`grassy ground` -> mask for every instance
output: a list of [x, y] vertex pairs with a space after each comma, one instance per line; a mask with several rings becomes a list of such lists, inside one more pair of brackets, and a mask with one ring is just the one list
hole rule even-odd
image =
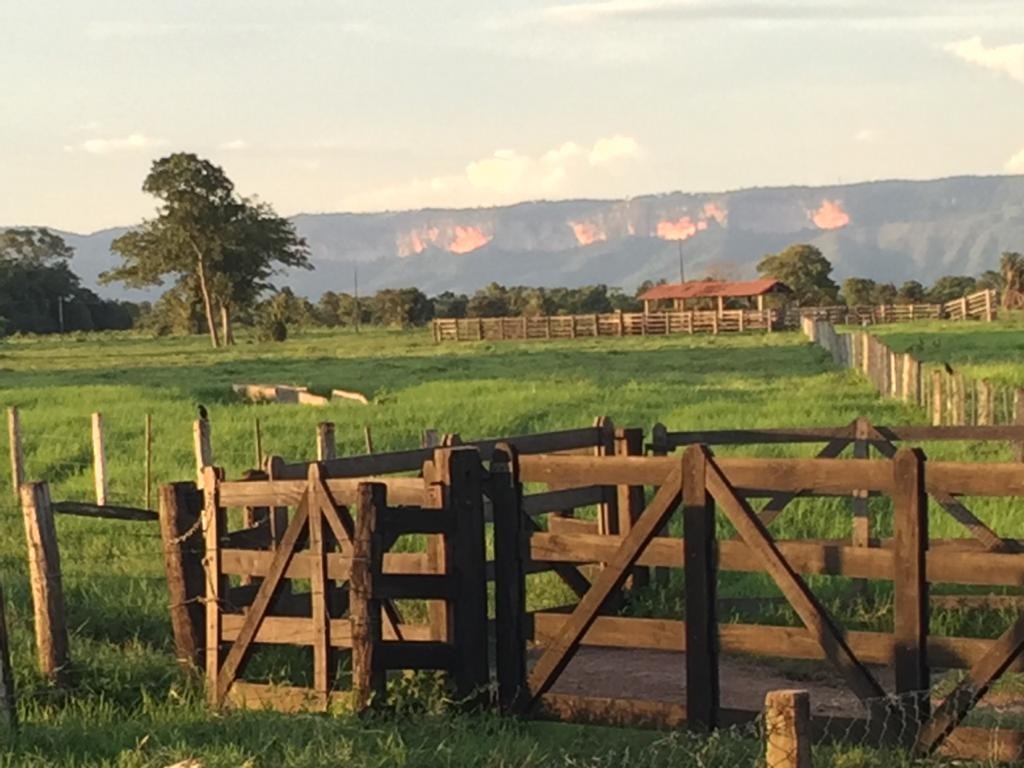
[[[242, 343], [230, 351], [210, 351], [202, 338], [157, 340], [115, 335], [4, 341], [0, 348], [1, 404], [21, 407], [28, 478], [49, 480], [54, 498], [88, 500], [91, 495], [89, 413], [103, 412], [113, 501], [141, 505], [143, 498], [143, 422], [152, 413], [155, 434], [154, 465], [157, 482], [192, 478], [191, 425], [198, 402], [211, 411], [215, 459], [233, 476], [253, 464], [253, 421], [260, 418], [264, 450], [295, 461], [313, 456], [315, 422], [334, 420], [342, 453], [362, 452], [362, 426], [371, 424], [378, 451], [416, 446], [425, 427], [476, 438], [584, 426], [602, 414], [621, 426], [649, 427], [658, 420], [675, 429], [844, 424], [863, 414], [882, 424], [920, 421], [924, 416], [879, 398], [854, 373], [831, 370], [823, 353], [794, 334], [452, 345], [434, 346], [427, 333], [304, 334], [279, 346]], [[602, 731], [599, 738], [574, 728], [425, 715], [391, 717], [366, 726], [349, 718], [284, 717], [263, 713], [211, 717], [173, 664], [158, 536], [154, 526], [63, 518], [58, 521], [77, 680], [76, 694], [67, 701], [34, 679], [24, 542], [7, 475], [0, 487], [0, 515], [9, 534], [0, 539], [0, 575], [8, 600], [16, 670], [26, 724], [19, 739], [0, 746], [0, 764], [157, 766], [200, 754], [208, 765], [682, 765], [752, 765], [752, 741], [728, 736], [696, 746], [682, 737]], [[230, 391], [233, 383], [301, 384], [323, 392], [335, 387], [364, 391], [375, 402], [369, 407], [340, 403], [321, 408], [240, 403]], [[803, 502], [778, 520], [778, 534], [844, 536], [850, 521], [842, 502]], [[680, 611], [672, 591], [639, 597], [635, 609], [650, 615]], [[738, 594], [772, 594], [764, 578], [742, 577], [722, 586]], [[1018, 514], [981, 506], [998, 527], [1013, 527]], [[558, 602], [557, 588], [541, 584], [542, 602]], [[943, 446], [944, 456], [966, 456], [970, 448]], [[956, 532], [951, 522], [936, 519], [936, 532]], [[847, 587], [821, 585], [840, 601]]]

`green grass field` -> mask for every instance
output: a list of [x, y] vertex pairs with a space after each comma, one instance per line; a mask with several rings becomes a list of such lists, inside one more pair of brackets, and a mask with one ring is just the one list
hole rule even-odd
[[[0, 346], [0, 388], [3, 404], [21, 407], [28, 479], [50, 481], [54, 499], [89, 500], [92, 496], [89, 417], [94, 410], [104, 413], [112, 502], [142, 505], [145, 414], [154, 418], [154, 474], [158, 483], [194, 477], [191, 425], [198, 402], [211, 411], [215, 460], [233, 476], [254, 464], [253, 422], [261, 422], [264, 451], [296, 461], [313, 457], [315, 424], [334, 420], [341, 453], [362, 453], [363, 425], [371, 425], [377, 450], [416, 447], [425, 428], [473, 437], [510, 435], [588, 425], [601, 414], [622, 426], [649, 427], [658, 420], [673, 429], [842, 425], [862, 414], [879, 423], [921, 422], [924, 415], [879, 398], [854, 373], [832, 370], [823, 352], [794, 334], [433, 345], [427, 332], [373, 332], [309, 333], [279, 345], [243, 342], [230, 351], [210, 351], [203, 338], [155, 339], [117, 335], [5, 340]], [[0, 487], [0, 511], [8, 532], [0, 544], [0, 577], [7, 595], [23, 729], [0, 747], [0, 765], [162, 766], [193, 756], [207, 765], [500, 766], [724, 766], [753, 764], [756, 742], [727, 736], [699, 743], [686, 736], [584, 729], [412, 711], [366, 723], [344, 716], [333, 718], [247, 713], [213, 716], [204, 709], [195, 682], [185, 679], [173, 663], [158, 534], [154, 526], [61, 517], [58, 522], [77, 688], [69, 697], [48, 689], [35, 678], [24, 539], [7, 472]], [[346, 402], [320, 407], [242, 404], [230, 390], [234, 383], [300, 384], [325, 393], [334, 387], [363, 391], [374, 401], [369, 407]], [[777, 534], [839, 536], [849, 531], [849, 517], [842, 501], [799, 503], [776, 524]], [[629, 610], [650, 615], [678, 615], [678, 588], [638, 596]], [[1019, 529], [1020, 511], [980, 504], [976, 508], [1001, 531]], [[766, 579], [746, 576], [723, 585], [724, 594], [769, 594]], [[826, 764], [853, 766], [897, 763], [848, 754]], [[967, 457], [971, 446], [929, 446], [930, 456]], [[992, 362], [1015, 331], [993, 328]], [[932, 535], [959, 535], [954, 523], [937, 517]], [[821, 584], [828, 599], [843, 600], [845, 585]], [[973, 618], [949, 618], [950, 631], [963, 629]], [[987, 448], [986, 458], [1002, 458], [1004, 448]], [[884, 625], [887, 619], [871, 615], [865, 625]]]

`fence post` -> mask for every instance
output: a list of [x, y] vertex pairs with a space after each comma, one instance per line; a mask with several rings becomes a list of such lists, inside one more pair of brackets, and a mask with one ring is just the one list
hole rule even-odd
[[209, 465], [204, 471], [202, 490], [203, 496], [203, 507], [202, 518], [204, 549], [204, 586], [205, 590], [204, 607], [206, 651], [205, 656], [207, 699], [210, 706], [219, 707], [222, 703], [218, 691], [221, 656], [221, 600], [227, 588], [227, 582], [221, 571], [220, 538], [226, 526], [226, 510], [220, 506], [218, 481], [223, 478], [223, 470]]
[[[594, 425], [597, 431], [598, 440], [593, 452], [597, 456], [612, 456], [615, 451], [615, 431], [613, 423], [610, 418], [603, 416], [595, 418]], [[620, 533], [617, 504], [617, 498], [604, 501], [597, 505], [597, 515], [598, 533], [604, 535], [616, 535]]]
[[943, 422], [943, 415], [945, 411], [943, 400], [943, 389], [942, 372], [938, 370], [932, 370], [932, 416], [931, 418], [933, 426], [941, 426]]
[[258, 468], [263, 466], [264, 459], [263, 454], [261, 427], [259, 418], [254, 418], [254, 444], [255, 462], [254, 466]]
[[316, 449], [317, 461], [326, 461], [336, 458], [335, 426], [333, 422], [326, 422], [321, 422], [317, 425], [316, 440]]
[[208, 419], [201, 418], [194, 421], [193, 427], [194, 450], [197, 478], [197, 486], [202, 487], [205, 467], [213, 466], [211, 427]]
[[928, 720], [930, 679], [927, 655], [929, 596], [926, 568], [928, 541], [928, 499], [925, 487], [925, 455], [920, 449], [900, 448], [893, 459], [894, 560], [893, 589], [895, 693], [903, 721], [913, 727], [904, 727], [898, 739], [909, 747], [916, 741], [918, 729]]
[[[1013, 423], [1019, 426], [1024, 426], [1024, 388], [1019, 388], [1015, 390], [1013, 401], [1014, 407], [1014, 412]], [[1024, 462], [1024, 441], [1019, 441], [1014, 447], [1015, 460], [1018, 462]]]
[[[619, 485], [617, 489], [618, 527], [619, 534], [623, 536], [627, 535], [642, 512], [645, 504], [644, 486], [635, 486]], [[643, 436], [643, 430], [639, 428], [627, 428], [615, 430], [615, 456], [644, 456]], [[649, 571], [643, 567], [638, 567], [633, 570], [632, 579], [632, 587], [643, 587], [649, 582]]]
[[371, 427], [369, 424], [364, 425], [364, 439], [365, 449], [367, 454], [374, 454], [374, 445]]
[[153, 442], [152, 415], [148, 412], [145, 417], [145, 506], [146, 509], [152, 509], [152, 452]]
[[202, 509], [202, 498], [193, 482], [180, 482], [161, 486], [159, 490], [159, 519], [169, 597], [171, 619], [177, 659], [186, 668], [202, 670], [205, 645], [205, 629], [203, 601], [205, 590], [205, 577], [203, 565], [204, 545], [201, 527]]
[[764, 712], [765, 746], [765, 768], [812, 768], [811, 755], [812, 736], [810, 726], [810, 701], [809, 692], [805, 690], [779, 690], [766, 693]]
[[378, 705], [385, 694], [385, 673], [380, 652], [383, 638], [381, 601], [374, 596], [374, 588], [382, 573], [384, 549], [382, 535], [378, 528], [378, 517], [386, 509], [386, 486], [380, 483], [360, 483], [357, 492], [357, 512], [350, 581], [350, 615], [352, 646], [352, 678], [353, 706], [356, 712], [364, 711], [377, 701]]
[[714, 503], [706, 488], [707, 450], [704, 446], [690, 445], [682, 456], [682, 497], [684, 532], [684, 567], [686, 618], [686, 693], [688, 726], [698, 730], [711, 730], [717, 727], [719, 712], [719, 680], [716, 602], [717, 561]]
[[48, 485], [44, 482], [23, 484], [20, 490], [22, 511], [28, 548], [28, 560], [34, 609], [35, 631], [40, 674], [60, 686], [68, 682], [70, 675], [70, 661], [68, 636], [58, 543]]
[[454, 614], [452, 625], [456, 659], [455, 682], [456, 696], [461, 701], [467, 701], [481, 692], [489, 683], [487, 624], [487, 593], [485, 540], [482, 491], [482, 469], [479, 452], [474, 446], [440, 449], [441, 465], [449, 485], [449, 503], [456, 520], [451, 550], [458, 563], [455, 573], [458, 599], [448, 607]]
[[522, 485], [519, 478], [518, 456], [513, 446], [500, 443], [494, 450], [490, 467], [490, 495], [493, 513], [494, 542], [496, 664], [499, 706], [506, 712], [516, 711], [520, 697], [526, 692], [526, 644], [523, 623], [525, 615], [525, 578], [522, 555]]
[[977, 408], [977, 424], [981, 426], [988, 426], [994, 424], [993, 413], [993, 391], [991, 383], [987, 379], [977, 380], [976, 386]]
[[10, 644], [7, 626], [5, 597], [1, 586], [0, 589], [0, 723], [9, 730], [17, 728], [17, 712], [14, 681], [10, 655]]
[[18, 406], [10, 406], [8, 410], [8, 432], [10, 457], [12, 477], [12, 491], [15, 499], [19, 498], [19, 490], [24, 481], [24, 457], [21, 439], [20, 414]]
[[[852, 547], [870, 547], [870, 521], [868, 491], [864, 490], [858, 490], [853, 492], [852, 507], [853, 516], [852, 537]], [[854, 431], [855, 439], [853, 449], [853, 456], [856, 461], [870, 458], [870, 444], [868, 439], [872, 430], [872, 426], [866, 417], [858, 417], [854, 425]], [[856, 580], [857, 588], [863, 590], [866, 586], [866, 580]]]
[[962, 373], [956, 373], [953, 377], [953, 388], [954, 392], [953, 403], [955, 411], [955, 419], [953, 423], [958, 426], [962, 426], [966, 424], [966, 391], [964, 377]]
[[102, 415], [98, 412], [94, 412], [91, 417], [92, 442], [94, 469], [95, 492], [97, 505], [102, 506], [107, 503], [107, 488], [108, 490]]

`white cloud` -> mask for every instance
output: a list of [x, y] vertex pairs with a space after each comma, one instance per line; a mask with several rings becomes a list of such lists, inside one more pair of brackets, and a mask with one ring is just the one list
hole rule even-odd
[[236, 139], [223, 142], [218, 146], [219, 149], [229, 151], [242, 151], [249, 148], [249, 143], [242, 139]]
[[637, 160], [642, 154], [641, 146], [635, 138], [620, 135], [598, 138], [588, 147], [571, 140], [534, 156], [511, 148], [496, 149], [491, 155], [469, 162], [461, 172], [416, 179], [405, 183], [364, 192], [342, 201], [343, 208], [371, 209], [415, 207], [424, 205], [467, 206], [503, 203], [526, 199], [536, 199], [559, 194], [568, 184], [588, 185], [613, 173], [617, 161]]
[[856, 132], [853, 137], [853, 141], [860, 143], [872, 143], [878, 140], [881, 135], [879, 131], [871, 128], [863, 128]]
[[1006, 162], [1005, 169], [1011, 173], [1020, 173], [1024, 174], [1024, 148], [1023, 148], [1015, 154]]
[[95, 138], [86, 140], [76, 145], [65, 145], [64, 150], [68, 152], [75, 151], [83, 151], [90, 154], [103, 155], [124, 151], [140, 151], [157, 147], [167, 144], [165, 140], [144, 135], [140, 133], [133, 133], [125, 137]]
[[986, 46], [980, 37], [974, 37], [952, 42], [943, 47], [945, 51], [968, 63], [976, 65], [1010, 77], [1024, 83], [1024, 43]]
[[615, 135], [610, 137], [600, 138], [596, 140], [588, 156], [590, 164], [596, 166], [600, 166], [624, 159], [637, 158], [640, 153], [640, 146], [634, 138], [621, 135]]

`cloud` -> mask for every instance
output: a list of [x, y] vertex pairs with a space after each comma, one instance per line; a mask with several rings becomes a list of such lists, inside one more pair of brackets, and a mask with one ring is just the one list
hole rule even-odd
[[1019, 11], [1013, 0], [976, 0], [970, 4], [907, 0], [897, 3], [878, 0], [586, 0], [549, 6], [540, 11], [540, 17], [547, 22], [565, 24], [587, 24], [612, 21], [666, 20], [709, 21], [719, 20], [797, 22], [815, 21], [832, 22], [838, 21], [887, 22], [903, 20], [922, 22], [974, 19], [991, 21], [992, 16], [1004, 14], [1015, 20]]
[[227, 151], [242, 151], [249, 148], [249, 143], [242, 139], [236, 139], [223, 142], [218, 146], [219, 149]]
[[968, 63], [985, 68], [1024, 83], [1024, 43], [986, 46], [980, 37], [976, 36], [952, 42], [944, 46], [945, 51]]
[[509, 148], [498, 149], [489, 155], [467, 163], [462, 172], [417, 179], [401, 184], [368, 191], [343, 201], [343, 206], [364, 209], [415, 207], [423, 205], [447, 205], [470, 206], [540, 198], [558, 194], [569, 182], [586, 184], [607, 176], [618, 163], [637, 159], [642, 156], [642, 148], [635, 138], [622, 135], [597, 138], [589, 147], [574, 141], [568, 141], [536, 155]]
[[64, 152], [81, 151], [91, 154], [102, 155], [126, 151], [140, 151], [166, 145], [165, 140], [144, 135], [140, 133], [133, 133], [125, 137], [97, 138], [88, 139], [76, 145], [64, 145]]
[[872, 143], [879, 139], [881, 135], [879, 131], [871, 128], [862, 128], [853, 135], [853, 141], [860, 143]]
[[1023, 148], [1015, 154], [1006, 162], [1005, 167], [1006, 171], [1013, 173], [1024, 173], [1024, 148]]
[[589, 163], [594, 166], [602, 166], [620, 160], [640, 156], [640, 146], [634, 138], [620, 135], [610, 137], [597, 139], [594, 144], [588, 156]]

